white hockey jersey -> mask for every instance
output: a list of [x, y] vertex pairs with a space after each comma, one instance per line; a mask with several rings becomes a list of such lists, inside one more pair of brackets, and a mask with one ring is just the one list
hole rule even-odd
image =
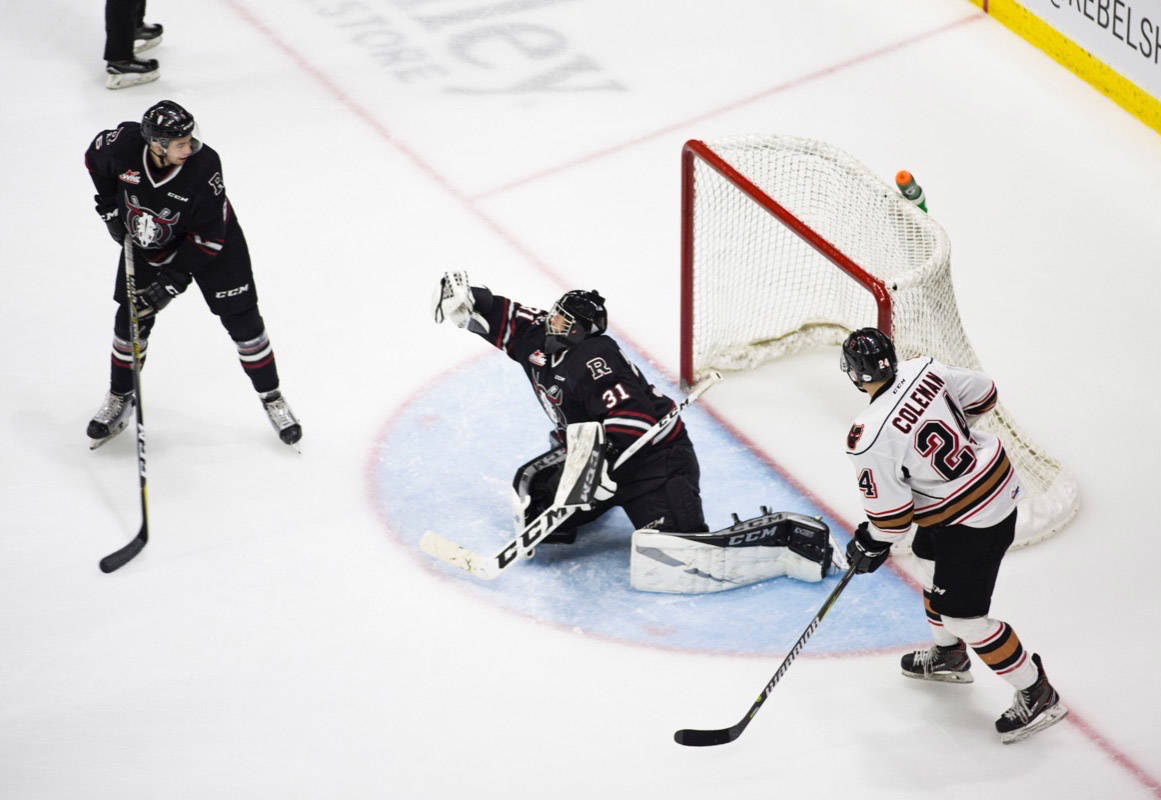
[[1019, 481], [1000, 440], [990, 432], [970, 430], [970, 422], [996, 405], [997, 393], [993, 381], [978, 372], [946, 366], [930, 358], [918, 358], [899, 363], [894, 383], [881, 389], [864, 412], [857, 417], [847, 436], [847, 451], [854, 464], [865, 511], [877, 539], [894, 540], [908, 531], [912, 522], [924, 527], [955, 524], [985, 528], [1003, 520], [1014, 510], [1020, 491]]

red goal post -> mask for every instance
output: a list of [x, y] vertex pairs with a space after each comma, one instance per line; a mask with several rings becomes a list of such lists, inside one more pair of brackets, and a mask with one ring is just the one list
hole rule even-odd
[[[784, 136], [753, 136], [710, 142], [690, 140], [682, 152], [681, 315], [681, 380], [689, 386], [711, 369], [746, 369], [807, 347], [839, 344], [851, 330], [873, 324], [893, 337], [900, 359], [929, 355], [950, 365], [982, 370], [961, 323], [951, 278], [949, 238], [938, 223], [851, 156], [825, 142]], [[1079, 510], [1079, 487], [1052, 457], [1028, 439], [1001, 405], [976, 423], [1000, 436], [1022, 480], [1027, 497], [1021, 502], [1016, 547], [1036, 542], [1060, 530]]]

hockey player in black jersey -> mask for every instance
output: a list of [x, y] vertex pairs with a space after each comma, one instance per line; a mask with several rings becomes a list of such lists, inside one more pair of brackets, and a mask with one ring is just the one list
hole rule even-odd
[[[526, 463], [516, 474], [515, 487], [524, 500], [524, 520], [532, 520], [551, 503], [565, 458], [564, 432], [569, 423], [602, 422], [608, 446], [608, 465], [675, 405], [672, 400], [655, 389], [623, 354], [615, 341], [606, 334], [607, 316], [603, 299], [596, 291], [569, 291], [547, 312], [532, 308], [478, 286], [470, 286], [465, 272], [445, 274], [433, 302], [436, 322], [449, 321], [482, 337], [520, 364], [552, 425], [552, 450]], [[577, 527], [593, 520], [614, 506], [622, 507], [636, 528], [655, 528], [677, 532], [706, 532], [700, 495], [698, 459], [681, 418], [677, 417], [629, 460], [604, 478], [613, 493], [598, 491], [592, 509], [574, 516], [545, 542], [573, 542]]]
[[193, 115], [176, 103], [165, 99], [146, 110], [141, 123], [130, 121], [99, 133], [85, 152], [85, 163], [96, 189], [96, 211], [119, 246], [127, 234], [132, 240], [137, 288], [134, 298], [126, 297], [124, 254], [120, 258], [113, 298], [119, 305], [115, 316], [110, 387], [104, 402], [87, 427], [94, 448], [125, 428], [134, 408], [128, 302], [133, 303], [139, 316], [142, 359], [158, 312], [195, 282], [205, 301], [235, 342], [242, 368], [251, 381], [274, 428], [283, 442], [295, 445], [303, 429], [280, 393], [275, 359], [259, 308], [246, 240], [226, 194], [219, 156], [213, 149], [202, 144]]

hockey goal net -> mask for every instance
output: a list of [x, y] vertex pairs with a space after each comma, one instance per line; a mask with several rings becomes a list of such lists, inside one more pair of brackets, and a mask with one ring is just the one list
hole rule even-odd
[[[944, 230], [927, 214], [845, 152], [819, 141], [779, 136], [686, 142], [682, 160], [682, 257], [681, 378], [689, 386], [711, 369], [743, 370], [810, 346], [840, 344], [849, 331], [873, 324], [893, 337], [900, 360], [927, 354], [948, 365], [982, 369], [959, 318], [950, 272], [950, 242]], [[1037, 542], [1060, 530], [1079, 510], [1079, 487], [1058, 463], [1021, 431], [1001, 405], [977, 423], [1000, 436], [1022, 480], [1026, 495], [1020, 506], [1015, 547]]]

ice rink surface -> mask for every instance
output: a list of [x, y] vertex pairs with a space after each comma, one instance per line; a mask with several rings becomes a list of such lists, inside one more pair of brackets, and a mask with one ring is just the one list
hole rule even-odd
[[[1160, 555], [1156, 347], [1161, 139], [963, 0], [665, 3], [636, 0], [214, 0], [150, 4], [149, 19], [166, 24], [160, 82], [115, 93], [103, 89], [101, 4], [0, 0], [0, 137], [5, 153], [1, 332], [9, 354], [0, 404], [2, 527], [0, 564], [0, 798], [104, 798], [945, 797], [1127, 798], [1161, 796], [1161, 701], [1154, 687], [1161, 617], [1155, 574]], [[538, 608], [569, 601], [582, 625], [522, 612], [514, 589], [494, 598], [421, 555], [411, 539], [428, 517], [450, 525], [508, 518], [502, 489], [515, 466], [543, 442], [544, 422], [513, 366], [474, 337], [430, 323], [427, 297], [442, 270], [459, 267], [497, 291], [545, 306], [565, 289], [598, 287], [607, 298], [614, 332], [664, 381], [677, 372], [679, 152], [685, 139], [774, 132], [828, 140], [885, 176], [912, 169], [951, 238], [958, 305], [970, 338], [1017, 421], [1080, 478], [1083, 511], [1063, 534], [1007, 558], [992, 606], [1039, 653], [1072, 713], [1065, 722], [1017, 746], [1000, 746], [991, 722], [1012, 700], [1009, 687], [980, 667], [971, 686], [927, 685], [898, 677], [898, 648], [841, 642], [843, 630], [871, 635], [895, 624], [868, 612], [852, 588], [738, 743], [699, 751], [673, 744], [674, 729], [731, 725], [747, 709], [824, 594], [805, 597], [801, 619], [785, 610], [797, 587], [764, 589], [769, 604], [715, 597], [738, 642], [651, 646], [587, 627], [583, 594], [554, 594], [552, 574], [589, 569], [593, 587], [619, 592], [610, 554], [558, 549], [518, 577]], [[156, 327], [144, 376], [152, 541], [134, 563], [107, 577], [95, 562], [130, 538], [140, 522], [131, 434], [89, 453], [82, 431], [106, 388], [116, 249], [93, 212], [82, 154], [90, 138], [164, 97], [186, 104], [223, 160], [226, 188], [246, 233], [285, 393], [304, 424], [303, 456], [278, 443], [237, 363], [232, 342], [194, 293], [171, 304]], [[861, 401], [823, 351], [732, 377], [704, 399], [701, 459], [748, 458], [756, 474], [787, 474], [846, 527], [860, 512], [841, 438]], [[710, 525], [720, 526], [737, 497], [703, 472]], [[918, 594], [899, 591], [906, 613], [920, 614]], [[880, 573], [855, 579], [866, 587], [896, 580]], [[679, 612], [654, 628], [683, 630]]]

